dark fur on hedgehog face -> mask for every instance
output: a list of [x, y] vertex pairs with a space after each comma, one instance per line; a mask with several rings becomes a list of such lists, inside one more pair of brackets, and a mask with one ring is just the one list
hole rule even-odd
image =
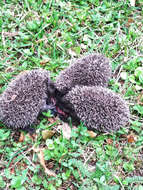
[[80, 124], [80, 120], [75, 111], [73, 106], [69, 101], [65, 100], [64, 95], [63, 97], [57, 98], [56, 99], [56, 109], [58, 113], [58, 115], [60, 118], [61, 119], [66, 122], [70, 121], [69, 120], [70, 117], [72, 119], [72, 123], [75, 125], [79, 125]]
[[55, 110], [56, 108], [55, 115], [58, 115], [60, 119], [64, 121], [64, 122], [68, 122], [70, 117], [72, 119], [72, 123], [75, 125], [79, 125], [80, 124], [80, 120], [77, 116], [77, 115], [72, 104], [63, 97], [68, 93], [68, 91], [60, 92], [55, 86], [54, 82], [50, 82], [48, 85], [48, 97], [47, 104], [50, 104], [55, 105]]

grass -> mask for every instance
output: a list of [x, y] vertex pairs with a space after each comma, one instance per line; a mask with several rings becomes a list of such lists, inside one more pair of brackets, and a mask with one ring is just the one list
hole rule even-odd
[[[143, 149], [143, 77], [143, 4], [142, 0], [138, 0], [135, 7], [131, 7], [128, 1], [73, 0], [67, 1], [61, 0], [6, 0], [0, 2], [0, 30], [1, 34], [0, 39], [0, 93], [6, 88], [9, 81], [17, 74], [23, 70], [31, 69], [39, 67], [47, 69], [51, 72], [51, 77], [54, 79], [59, 72], [68, 65], [70, 59], [95, 51], [104, 54], [112, 60], [113, 76], [109, 87], [114, 91], [123, 95], [129, 104], [132, 116], [128, 126], [113, 134], [103, 134], [99, 133], [95, 138], [91, 138], [87, 131], [86, 127], [80, 126], [76, 129], [72, 129], [71, 139], [67, 140], [57, 129], [57, 121], [45, 117], [41, 117], [41, 121], [37, 129], [37, 138], [31, 139], [25, 132], [24, 139], [21, 143], [18, 134], [6, 128], [1, 123], [0, 132], [0, 168], [1, 172], [0, 181], [0, 189], [8, 189], [25, 190], [38, 189], [42, 190], [46, 189], [51, 190], [60, 189], [101, 190], [126, 190], [139, 190], [143, 189], [143, 158], [142, 160]], [[38, 147], [43, 148], [45, 162], [47, 167], [56, 173], [56, 177], [48, 177], [39, 162], [39, 158], [36, 151], [33, 151], [32, 147]], [[43, 140], [42, 133], [44, 129], [55, 130], [56, 134], [51, 139]]]

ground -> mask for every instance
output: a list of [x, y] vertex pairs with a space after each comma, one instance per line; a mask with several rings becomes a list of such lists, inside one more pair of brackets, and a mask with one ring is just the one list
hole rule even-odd
[[[59, 130], [59, 126], [63, 127], [59, 120], [52, 118], [51, 113], [45, 114], [40, 119], [40, 123], [36, 128], [37, 135], [32, 138], [26, 133], [13, 131], [0, 124], [0, 189], [32, 190], [42, 190], [46, 189], [51, 190], [74, 190], [78, 189], [83, 190], [122, 190], [126, 189], [131, 190], [143, 190], [143, 118], [143, 26], [143, 4], [142, 0], [138, 0], [135, 7], [131, 7], [129, 1], [85, 0], [11, 0], [0, 1], [0, 30], [1, 34], [0, 39], [0, 94], [6, 88], [9, 81], [22, 71], [40, 67], [49, 70], [51, 74], [51, 78], [54, 80], [58, 73], [67, 66], [72, 58], [76, 58], [89, 53], [96, 52], [104, 54], [111, 60], [113, 72], [112, 78], [110, 81], [109, 88], [118, 93], [126, 100], [130, 107], [131, 118], [127, 126], [116, 133], [110, 134], [97, 133], [93, 134], [88, 132], [85, 126], [81, 125], [76, 128], [71, 126], [72, 131], [68, 137]], [[50, 138], [44, 139], [45, 129], [50, 133]]]

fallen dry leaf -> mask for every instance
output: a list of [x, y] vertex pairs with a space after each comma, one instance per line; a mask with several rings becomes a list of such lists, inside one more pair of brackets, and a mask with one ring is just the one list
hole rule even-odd
[[89, 131], [87, 131], [89, 135], [91, 138], [95, 138], [97, 135], [95, 132], [91, 131], [87, 130]]
[[56, 177], [56, 174], [52, 171], [47, 168], [45, 168], [45, 173], [50, 176]]
[[41, 61], [40, 60], [40, 65], [45, 66], [50, 60], [50, 58], [48, 59], [49, 58], [45, 59]]
[[34, 141], [36, 138], [37, 140], [37, 136], [39, 136], [35, 133], [32, 134], [28, 133], [28, 135], [27, 133], [28, 137]]
[[21, 131], [20, 136], [18, 141], [20, 142], [24, 142], [25, 137], [23, 131], [22, 133]]
[[58, 120], [56, 118], [52, 117], [50, 118], [48, 118], [48, 120], [51, 124], [56, 122]]
[[[45, 160], [44, 160], [44, 153], [43, 153], [43, 149], [38, 148], [38, 149], [35, 149], [36, 151], [38, 151], [37, 155], [38, 155], [39, 161], [43, 168], [43, 167], [46, 174], [50, 176], [56, 177], [56, 174], [52, 171], [47, 168], [45, 164]], [[34, 150], [34, 149], [33, 149]]]
[[13, 166], [10, 170], [11, 175], [12, 174], [15, 174], [15, 170]]
[[42, 149], [38, 152], [38, 156], [40, 163], [43, 167], [45, 170], [46, 166], [45, 163], [43, 150]]
[[63, 123], [63, 124], [59, 126], [63, 133], [63, 137], [67, 139], [70, 139], [71, 135], [71, 130], [70, 126], [66, 123]]
[[44, 140], [45, 140], [52, 137], [55, 133], [55, 131], [51, 130], [43, 130], [42, 132], [42, 136]]
[[44, 169], [46, 174], [50, 176], [56, 177], [56, 174], [52, 171], [47, 168], [46, 167], [44, 158], [44, 154], [42, 150], [40, 150], [39, 154], [38, 152], [38, 157], [41, 165], [42, 165]]
[[133, 18], [129, 18], [128, 21], [128, 23], [134, 23], [135, 22]]
[[113, 144], [113, 140], [109, 138], [109, 139], [106, 140], [107, 144], [112, 145]]
[[128, 143], [134, 143], [136, 140], [136, 136], [133, 134], [131, 134], [127, 136]]

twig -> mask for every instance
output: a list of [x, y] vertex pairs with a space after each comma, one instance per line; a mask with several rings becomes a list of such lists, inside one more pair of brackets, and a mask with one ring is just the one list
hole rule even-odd
[[118, 82], [120, 78], [120, 75], [122, 70], [122, 66], [121, 64], [120, 69], [116, 78], [116, 82]]
[[19, 32], [3, 32], [4, 37], [5, 36], [12, 37], [19, 35]]
[[[7, 167], [9, 167], [11, 163], [14, 158], [15, 157], [19, 154], [22, 153], [26, 148], [27, 150], [27, 146], [24, 147], [16, 152], [14, 154], [10, 160], [9, 161]], [[28, 150], [29, 152], [29, 149]]]
[[5, 49], [6, 45], [5, 41], [4, 32], [2, 29], [2, 35], [1, 33], [2, 37], [2, 42], [4, 50], [4, 55], [7, 56], [6, 50]]
[[84, 166], [87, 162], [92, 156], [95, 152], [95, 150], [91, 153], [90, 154], [86, 160], [84, 162]]

